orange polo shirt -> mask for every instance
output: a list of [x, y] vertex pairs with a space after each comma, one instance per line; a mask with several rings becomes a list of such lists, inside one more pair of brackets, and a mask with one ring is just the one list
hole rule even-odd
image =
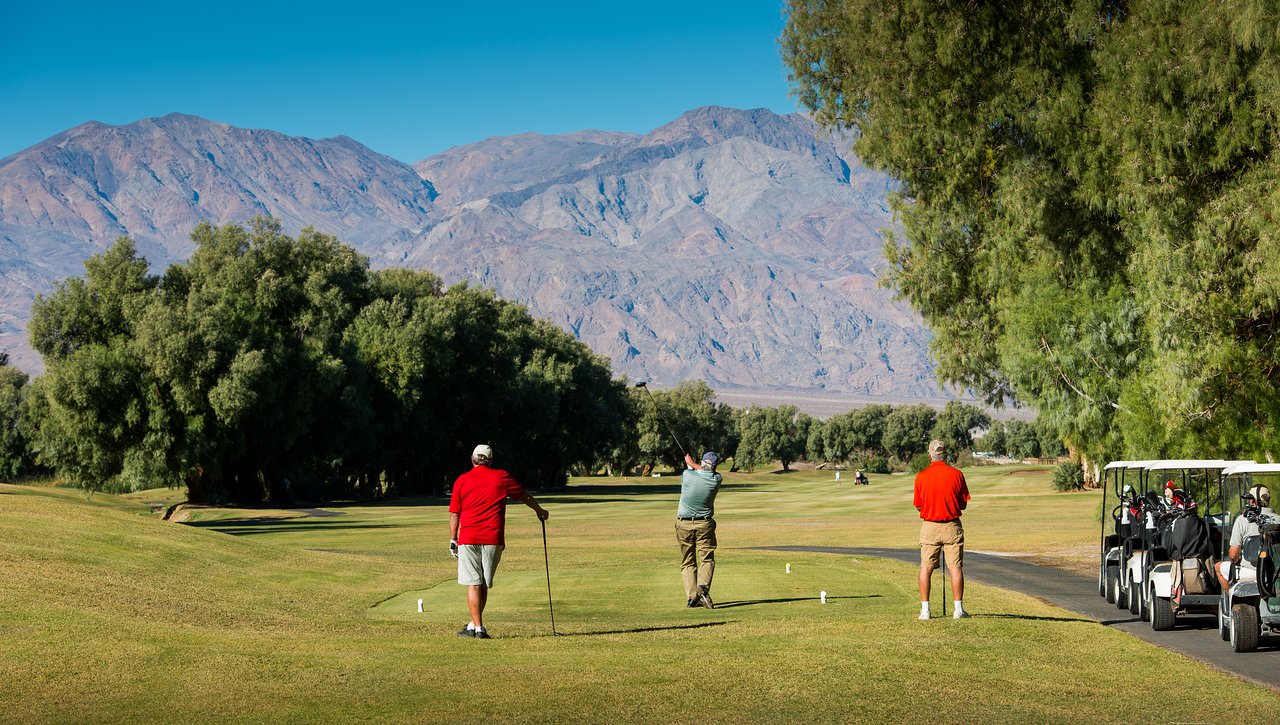
[[917, 473], [914, 484], [914, 505], [919, 508], [921, 518], [927, 521], [939, 522], [959, 519], [964, 505], [971, 499], [964, 476], [958, 469], [950, 466], [943, 461], [933, 461], [930, 466]]

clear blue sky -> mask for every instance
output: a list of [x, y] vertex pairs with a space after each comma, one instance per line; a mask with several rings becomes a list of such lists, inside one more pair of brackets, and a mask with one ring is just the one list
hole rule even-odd
[[526, 132], [561, 133], [587, 128], [645, 132], [697, 106], [766, 107], [783, 113], [796, 110], [779, 56], [777, 38], [784, 24], [782, 0], [690, 0], [515, 2], [378, 2], [316, 2], [292, 4], [227, 0], [211, 3], [0, 0], [0, 159], [87, 120], [118, 124], [177, 111], [236, 125], [316, 138], [346, 134], [379, 152], [407, 162], [486, 137]]

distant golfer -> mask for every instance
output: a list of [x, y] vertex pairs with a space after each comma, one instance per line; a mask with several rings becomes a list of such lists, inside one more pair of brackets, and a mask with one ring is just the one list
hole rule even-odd
[[450, 507], [450, 553], [458, 559], [458, 583], [468, 587], [467, 598], [471, 618], [467, 626], [458, 632], [458, 636], [491, 639], [483, 624], [483, 612], [505, 544], [504, 537], [506, 502], [508, 498], [521, 502], [533, 509], [541, 521], [547, 520], [550, 514], [505, 471], [492, 467], [493, 452], [489, 445], [480, 444], [474, 450], [471, 457], [473, 469], [457, 478], [453, 486]]
[[722, 476], [715, 471], [719, 457], [713, 452], [705, 452], [699, 465], [686, 453], [685, 460], [687, 468], [683, 474], [675, 529], [682, 556], [682, 574], [688, 607], [702, 606], [709, 609], [714, 607], [710, 591], [715, 566], [714, 553], [717, 545], [714, 515], [714, 501], [722, 482]]
[[954, 618], [960, 619], [969, 617], [962, 604], [964, 584], [963, 573], [963, 555], [964, 533], [959, 517], [971, 498], [962, 472], [944, 462], [946, 443], [936, 439], [929, 443], [930, 465], [918, 473], [914, 482], [914, 504], [923, 520], [920, 533], [921, 561], [919, 584], [921, 607], [919, 619], [930, 620], [930, 596], [932, 571], [939, 565], [940, 551], [944, 554], [951, 573], [954, 602]]

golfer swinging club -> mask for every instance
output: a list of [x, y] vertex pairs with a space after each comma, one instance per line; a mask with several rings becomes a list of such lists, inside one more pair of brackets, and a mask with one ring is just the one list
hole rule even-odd
[[506, 503], [507, 498], [521, 502], [534, 510], [541, 521], [546, 521], [550, 515], [508, 472], [492, 467], [493, 452], [490, 446], [481, 444], [474, 449], [471, 458], [473, 468], [455, 481], [450, 504], [450, 552], [458, 561], [458, 583], [468, 587], [467, 598], [471, 619], [467, 626], [458, 632], [458, 636], [491, 639], [483, 624], [483, 611], [505, 543], [504, 538]]
[[715, 607], [709, 592], [715, 568], [714, 553], [717, 545], [714, 515], [714, 500], [722, 482], [722, 477], [715, 469], [719, 459], [714, 452], [707, 451], [698, 466], [690, 455], [685, 455], [686, 469], [683, 474], [675, 529], [682, 556], [682, 574], [688, 607], [702, 606], [709, 609]]
[[914, 504], [923, 520], [920, 532], [921, 562], [919, 577], [919, 589], [921, 600], [920, 620], [930, 620], [930, 593], [932, 572], [938, 565], [941, 551], [951, 572], [955, 620], [969, 617], [962, 604], [964, 586], [963, 569], [963, 555], [964, 533], [959, 517], [971, 498], [962, 472], [944, 462], [946, 446], [942, 440], [935, 439], [930, 442], [928, 450], [932, 463], [918, 473], [914, 482]]

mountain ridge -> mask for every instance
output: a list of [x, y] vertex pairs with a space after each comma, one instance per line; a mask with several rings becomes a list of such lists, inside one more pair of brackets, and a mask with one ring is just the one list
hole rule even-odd
[[233, 126], [178, 113], [118, 126], [87, 122], [0, 161], [0, 339], [21, 366], [39, 367], [21, 339], [32, 296], [66, 275], [82, 273], [79, 263], [121, 234], [131, 235], [154, 267], [182, 260], [190, 251], [189, 232], [198, 221], [241, 222], [258, 213], [279, 217], [291, 233], [306, 225], [334, 235], [368, 255], [373, 265], [429, 268], [450, 283], [465, 281], [490, 287], [560, 325], [614, 361], [615, 371], [662, 385], [696, 377], [726, 389], [823, 390], [857, 395], [938, 398], [927, 350], [929, 335], [917, 316], [877, 283], [883, 260], [879, 230], [894, 223], [885, 199], [894, 186], [888, 177], [865, 167], [848, 150], [848, 138], [827, 136], [806, 115], [710, 107], [695, 109], [645, 134], [590, 130], [561, 135], [528, 134], [486, 139], [407, 164], [376, 153], [346, 135], [316, 140]]

